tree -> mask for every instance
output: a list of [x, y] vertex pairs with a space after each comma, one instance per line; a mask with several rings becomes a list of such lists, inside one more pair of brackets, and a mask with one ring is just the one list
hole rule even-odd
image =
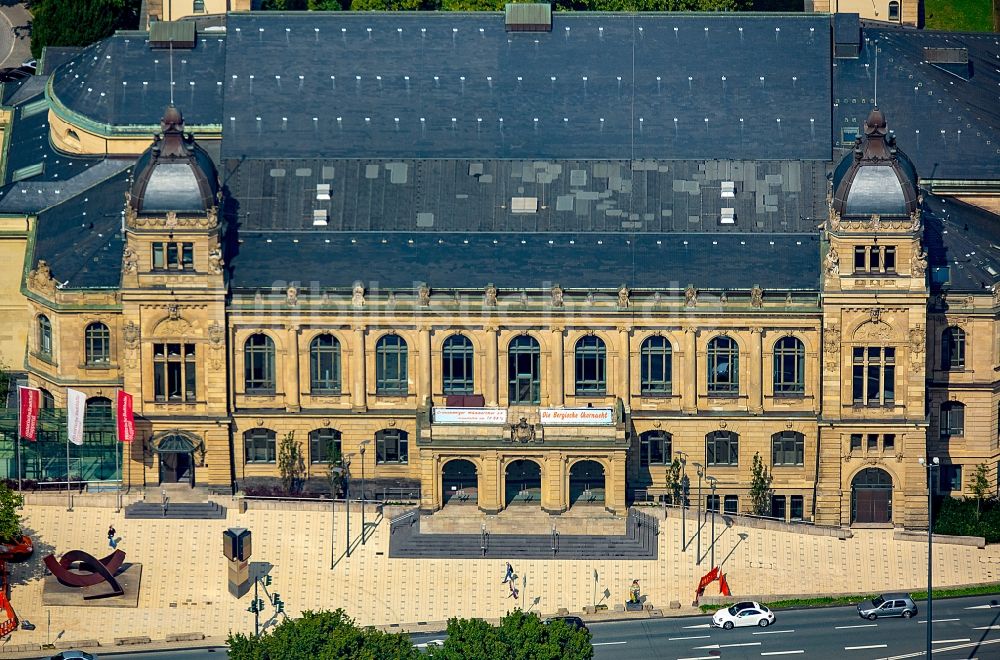
[[682, 491], [682, 485], [681, 481], [682, 471], [682, 466], [679, 459], [675, 458], [668, 467], [666, 473], [666, 486], [671, 494], [671, 503], [675, 505], [681, 503]]
[[749, 496], [751, 504], [751, 513], [754, 515], [765, 515], [769, 509], [771, 493], [771, 484], [774, 477], [768, 471], [761, 458], [759, 452], [755, 452], [752, 463], [751, 470], [751, 479]]
[[334, 611], [305, 611], [300, 619], [286, 619], [271, 631], [258, 637], [240, 634], [230, 634], [227, 640], [230, 660], [249, 660], [313, 658], [324, 660], [347, 658], [362, 660], [381, 660], [387, 658], [403, 660], [418, 660], [421, 656], [405, 633], [387, 633], [360, 627], [340, 609]]
[[32, 5], [33, 19], [32, 23], [31, 46], [32, 56], [39, 58], [45, 46], [86, 46], [107, 37], [119, 29], [137, 29], [140, 0], [40, 0]]
[[20, 540], [22, 533], [19, 516], [16, 511], [23, 503], [23, 497], [11, 489], [5, 484], [0, 483], [0, 542], [5, 541], [9, 542]]
[[970, 489], [977, 501], [977, 511], [981, 512], [981, 507], [982, 503], [988, 496], [991, 489], [987, 474], [988, 468], [984, 462], [976, 466], [976, 471], [970, 484]]
[[544, 624], [536, 614], [516, 610], [503, 618], [497, 627], [479, 619], [451, 619], [448, 623], [446, 639], [440, 647], [430, 647], [428, 656], [434, 660], [493, 660], [500, 657], [506, 660], [590, 660], [594, 654], [589, 631], [572, 626], [559, 619]]
[[293, 493], [300, 485], [305, 473], [304, 459], [301, 445], [294, 438], [294, 430], [282, 437], [278, 450], [278, 466], [282, 484], [285, 493]]
[[344, 478], [344, 473], [343, 458], [336, 444], [336, 441], [331, 438], [328, 442], [326, 455], [329, 457], [329, 469], [327, 475], [327, 479], [330, 486], [331, 494], [331, 499], [336, 499], [341, 491]]

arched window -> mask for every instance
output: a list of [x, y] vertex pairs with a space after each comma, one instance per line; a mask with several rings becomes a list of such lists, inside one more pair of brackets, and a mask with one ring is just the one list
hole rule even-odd
[[407, 344], [403, 338], [394, 334], [389, 334], [380, 338], [376, 346], [376, 394], [391, 395], [405, 395], [408, 391], [408, 374], [407, 370], [408, 356]]
[[772, 465], [800, 466], [804, 464], [804, 434], [793, 431], [783, 431], [772, 435]]
[[960, 436], [964, 435], [964, 427], [965, 405], [960, 402], [954, 401], [947, 401], [941, 404], [940, 427], [940, 434], [942, 438], [947, 438], [953, 436]]
[[719, 336], [709, 341], [707, 358], [708, 362], [708, 394], [723, 395], [736, 395], [739, 391], [739, 351], [737, 343], [731, 337]]
[[376, 462], [380, 464], [389, 463], [408, 463], [408, 435], [406, 431], [395, 429], [384, 429], [375, 433], [376, 447]]
[[87, 400], [85, 405], [84, 426], [84, 443], [89, 444], [96, 444], [113, 445], [115, 441], [115, 430], [113, 422], [112, 401], [107, 397], [92, 397]]
[[954, 326], [946, 329], [942, 335], [941, 353], [943, 370], [963, 370], [965, 367], [966, 335], [963, 329]]
[[888, 3], [888, 21], [898, 21], [900, 18], [900, 4], [897, 0], [893, 0]]
[[730, 431], [719, 430], [711, 432], [706, 435], [706, 465], [727, 466], [738, 466], [739, 450], [739, 443], [738, 434]]
[[443, 393], [447, 395], [461, 395], [474, 393], [474, 375], [473, 366], [474, 350], [471, 341], [462, 334], [454, 334], [443, 343], [442, 359]]
[[341, 432], [335, 429], [327, 428], [322, 428], [311, 431], [309, 435], [309, 459], [311, 463], [339, 463], [342, 453]]
[[511, 404], [525, 403], [530, 404], [540, 404], [540, 348], [538, 343], [532, 336], [522, 335], [513, 339], [508, 346], [508, 374], [509, 388], [508, 397]]
[[669, 465], [672, 461], [672, 438], [670, 434], [666, 432], [657, 430], [645, 432], [640, 435], [640, 465], [644, 467], [652, 465]]
[[341, 363], [340, 342], [330, 334], [321, 334], [314, 338], [310, 344], [310, 388], [312, 394], [338, 394], [341, 390]]
[[795, 337], [785, 337], [780, 339], [774, 344], [773, 388], [775, 396], [799, 396], [804, 394], [805, 384], [804, 370], [805, 366], [805, 351], [803, 343]]
[[276, 434], [273, 430], [262, 428], [256, 428], [244, 432], [245, 463], [275, 463], [276, 459]]
[[44, 315], [39, 315], [37, 320], [38, 340], [38, 352], [43, 356], [48, 357], [52, 357], [52, 328], [49, 319]]
[[113, 417], [111, 400], [105, 397], [93, 397], [86, 400], [85, 416], [85, 420], [90, 421], [111, 421]]
[[669, 395], [672, 391], [672, 351], [670, 343], [665, 337], [657, 336], [650, 336], [642, 344], [640, 348], [640, 369], [641, 373], [640, 388], [640, 394], [646, 396]]
[[87, 365], [106, 365], [110, 363], [110, 332], [108, 328], [104, 323], [99, 322], [95, 322], [88, 325], [85, 330], [85, 361]]
[[275, 348], [272, 339], [263, 333], [257, 333], [247, 339], [244, 346], [244, 356], [245, 390], [247, 394], [256, 394], [260, 395], [275, 394]]
[[54, 396], [46, 389], [40, 387], [40, 408], [43, 410], [51, 410], [55, 408]]
[[598, 337], [590, 335], [580, 338], [577, 342], [575, 348], [575, 390], [577, 395], [602, 395], [606, 393], [606, 348], [604, 342]]

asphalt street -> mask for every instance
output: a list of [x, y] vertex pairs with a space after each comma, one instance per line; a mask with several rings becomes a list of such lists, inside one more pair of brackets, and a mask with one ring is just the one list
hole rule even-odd
[[[178, 649], [167, 651], [125, 652], [109, 649], [86, 649], [100, 658], [113, 658], [117, 660], [222, 660], [227, 657], [227, 649], [223, 646], [214, 648], [192, 649]], [[42, 656], [46, 659], [51, 656]]]

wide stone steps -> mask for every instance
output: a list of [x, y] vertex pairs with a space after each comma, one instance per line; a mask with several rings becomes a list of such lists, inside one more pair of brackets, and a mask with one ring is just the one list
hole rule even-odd
[[226, 508], [214, 502], [201, 503], [179, 502], [174, 503], [168, 502], [165, 508], [161, 503], [140, 501], [125, 508], [125, 518], [159, 519], [225, 519]]

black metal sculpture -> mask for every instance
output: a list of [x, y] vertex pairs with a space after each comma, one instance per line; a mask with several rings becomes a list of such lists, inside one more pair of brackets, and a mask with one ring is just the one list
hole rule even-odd
[[[115, 579], [115, 575], [123, 565], [126, 554], [120, 550], [116, 550], [111, 554], [99, 560], [87, 552], [76, 550], [65, 553], [58, 561], [50, 554], [44, 558], [44, 562], [50, 571], [62, 584], [72, 587], [85, 587], [94, 586], [106, 581], [113, 590], [109, 593], [86, 595], [85, 600], [118, 596], [123, 595], [124, 591], [119, 582]], [[89, 571], [89, 573], [78, 573], [71, 569]]]

